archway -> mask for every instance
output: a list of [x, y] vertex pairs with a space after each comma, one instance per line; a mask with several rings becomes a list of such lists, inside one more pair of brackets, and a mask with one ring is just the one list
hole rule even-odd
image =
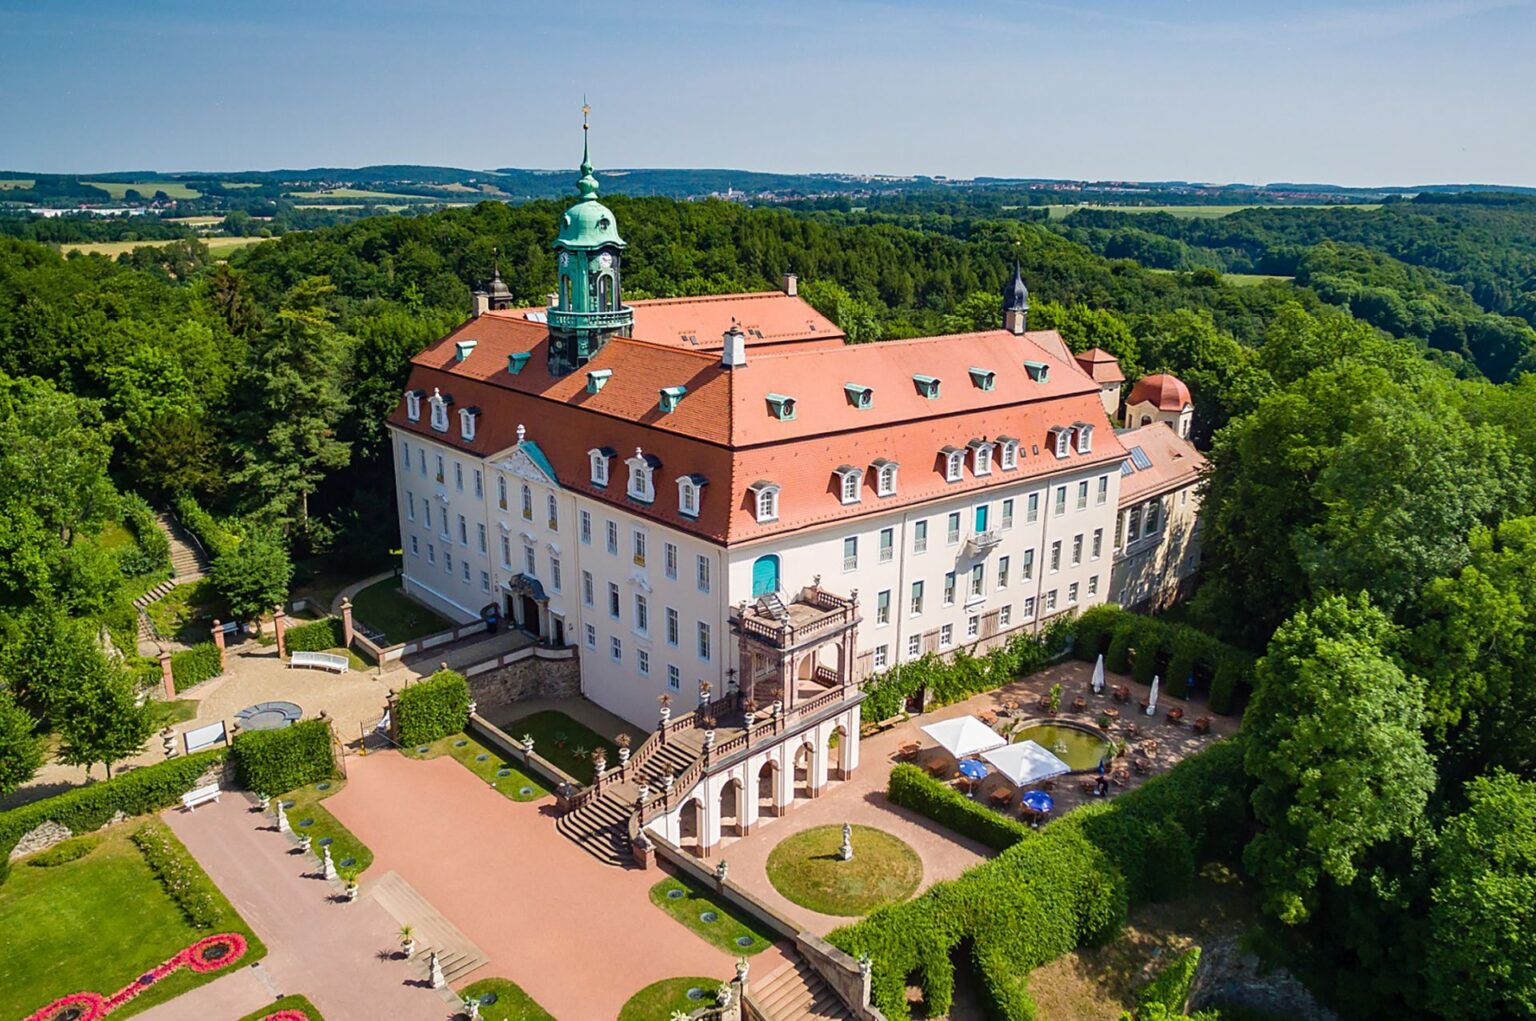
[[752, 571], [752, 597], [755, 599], [767, 594], [777, 592], [779, 588], [780, 570], [780, 557], [776, 554], [767, 554], [754, 561]]
[[779, 815], [778, 785], [779, 769], [777, 761], [770, 759], [763, 763], [758, 772], [757, 791], [759, 814], [768, 817]]
[[830, 779], [847, 780], [846, 758], [848, 749], [848, 738], [847, 733], [843, 726], [838, 725], [828, 737], [828, 774]]
[[722, 836], [744, 836], [743, 823], [744, 801], [742, 783], [733, 777], [720, 791], [719, 802], [719, 816]]
[[809, 799], [812, 795], [812, 773], [814, 765], [815, 748], [811, 743], [803, 743], [796, 752], [794, 759], [794, 795], [795, 799], [804, 798]]
[[696, 797], [688, 800], [679, 810], [679, 846], [699, 856], [703, 855], [703, 806]]

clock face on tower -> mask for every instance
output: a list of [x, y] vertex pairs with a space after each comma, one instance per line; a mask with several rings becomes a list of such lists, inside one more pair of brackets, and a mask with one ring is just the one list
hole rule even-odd
[[611, 253], [606, 253], [599, 254], [598, 261], [599, 266], [603, 269], [609, 269], [613, 266], [614, 259]]
[[558, 259], [560, 266], [564, 267], [568, 265], [570, 257], [568, 252], [562, 251], [559, 256]]

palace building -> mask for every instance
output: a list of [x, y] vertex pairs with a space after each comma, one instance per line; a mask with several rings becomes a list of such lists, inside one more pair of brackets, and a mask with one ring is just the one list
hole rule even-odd
[[[1003, 297], [1004, 329], [850, 346], [837, 326], [799, 297], [793, 274], [774, 292], [626, 302], [622, 291], [625, 243], [584, 153], [577, 200], [564, 215], [557, 238], [558, 288], [544, 307], [519, 307], [498, 276], [474, 296], [473, 318], [413, 358], [408, 387], [387, 425], [394, 445], [404, 590], [448, 617], [467, 623], [493, 605], [506, 621], [550, 644], [577, 647], [583, 695], [640, 727], [654, 727], [660, 695], [691, 705], [696, 691], [715, 693], [750, 720], [773, 721], [774, 739], [726, 769], [751, 791], [771, 764], [769, 807], [793, 800], [797, 755], [816, 745], [803, 770], [808, 794], [857, 764], [859, 680], [928, 654], [987, 649], [1019, 631], [1108, 599], [1163, 605], [1197, 566], [1199, 453], [1188, 443], [1189, 391], [1171, 377], [1149, 377], [1132, 388], [1122, 433], [1113, 428], [1124, 377], [1113, 357], [1098, 349], [1074, 356], [1057, 332], [1028, 330], [1028, 292], [1017, 270]], [[726, 825], [707, 799], [695, 824], [705, 853]], [[740, 832], [759, 816], [754, 797], [734, 810]], [[826, 761], [825, 737], [845, 733], [837, 766]], [[657, 820], [669, 833], [688, 826], [671, 813]]]

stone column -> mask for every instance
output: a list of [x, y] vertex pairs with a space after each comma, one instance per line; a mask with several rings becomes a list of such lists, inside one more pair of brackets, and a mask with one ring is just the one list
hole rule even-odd
[[275, 608], [273, 620], [278, 655], [280, 659], [286, 658], [285, 632], [286, 622], [286, 616], [280, 603]]
[[343, 647], [350, 648], [353, 638], [353, 610], [350, 598], [343, 598], [341, 604], [341, 615], [343, 630]]
[[171, 662], [171, 652], [161, 649], [158, 655], [161, 669], [164, 692], [168, 700], [175, 700], [176, 692]]
[[226, 640], [221, 620], [213, 619], [211, 629], [212, 639], [218, 650], [221, 664], [221, 673], [227, 671], [227, 661]]

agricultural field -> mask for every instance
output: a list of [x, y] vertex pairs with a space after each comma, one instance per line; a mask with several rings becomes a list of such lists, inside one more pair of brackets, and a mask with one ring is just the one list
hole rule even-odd
[[0, 190], [21, 189], [31, 189], [35, 184], [35, 180], [23, 179], [0, 179]]
[[[74, 251], [78, 251], [89, 254], [100, 254], [112, 259], [141, 247], [156, 247], [173, 243], [170, 241], [122, 241], [118, 242], [90, 242], [61, 245], [61, 251], [67, 254]], [[224, 258], [237, 249], [253, 243], [272, 239], [257, 237], [222, 237], [202, 239], [214, 258]]]
[[[1223, 281], [1234, 286], [1257, 286], [1271, 282], [1291, 282], [1294, 277], [1284, 275], [1236, 273], [1225, 272], [1221, 274]], [[1160, 274], [1177, 274], [1186, 271], [1153, 267], [1145, 267], [1148, 272]]]
[[311, 191], [298, 191], [288, 192], [286, 196], [296, 199], [386, 199], [403, 200], [409, 202], [431, 202], [436, 200], [428, 197], [349, 188], [337, 188]]
[[[1255, 208], [1274, 209], [1309, 209], [1320, 208], [1322, 204], [1296, 204], [1280, 205], [1268, 203], [1262, 204], [1206, 205], [1150, 205], [1056, 204], [1047, 206], [1051, 220], [1063, 219], [1079, 209], [1092, 209], [1134, 214], [1143, 213], [1165, 213], [1180, 218], [1216, 219], [1247, 209]], [[1379, 204], [1362, 203], [1358, 204], [1334, 203], [1327, 206], [1337, 205], [1364, 211], [1379, 209]]]
[[199, 216], [175, 217], [164, 218], [166, 222], [175, 223], [191, 226], [205, 226], [219, 223], [223, 221], [224, 217], [216, 215], [201, 215]]
[[83, 181], [80, 183], [106, 191], [113, 200], [122, 200], [129, 189], [135, 189], [147, 198], [154, 195], [158, 191], [163, 191], [170, 199], [195, 199], [201, 197], [201, 193], [182, 183], [170, 181], [126, 182]]

